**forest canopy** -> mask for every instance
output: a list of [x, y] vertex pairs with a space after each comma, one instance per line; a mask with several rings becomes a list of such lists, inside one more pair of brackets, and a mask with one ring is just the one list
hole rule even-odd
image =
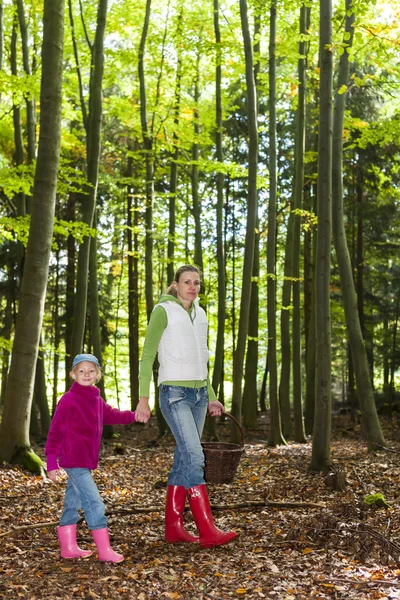
[[[68, 387], [72, 355], [83, 350], [99, 355], [105, 375], [101, 391], [113, 405], [135, 408], [138, 398], [138, 369], [145, 328], [153, 307], [181, 264], [194, 263], [204, 272], [201, 300], [209, 318], [210, 376], [219, 398], [251, 427], [257, 412], [278, 403], [285, 438], [293, 436], [290, 414], [293, 394], [299, 391], [300, 419], [306, 418], [306, 434], [313, 431], [315, 393], [311, 374], [316, 340], [313, 328], [315, 271], [318, 267], [318, 213], [322, 206], [343, 220], [359, 322], [376, 406], [395, 404], [400, 356], [397, 334], [399, 316], [400, 267], [398, 256], [400, 225], [400, 103], [400, 8], [395, 0], [315, 2], [202, 1], [152, 0], [69, 1], [65, 3], [59, 160], [47, 283], [30, 390], [33, 401], [30, 431], [45, 431], [60, 394]], [[5, 400], [21, 291], [35, 210], [40, 211], [36, 174], [43, 96], [44, 37], [43, 0], [2, 0], [0, 4], [0, 314], [1, 402]], [[333, 408], [343, 405], [358, 411], [360, 402], [343, 295], [343, 274], [333, 242], [325, 273], [329, 285], [330, 381]], [[325, 144], [332, 149], [331, 128], [322, 128], [325, 109], [335, 119], [343, 109], [343, 126], [338, 125], [340, 151], [329, 158], [341, 181], [340, 206], [332, 202], [332, 181], [324, 201], [321, 160]], [[324, 8], [331, 10], [329, 43], [324, 43]], [[324, 105], [324, 83], [331, 78], [333, 88]], [[326, 71], [325, 52], [331, 61], [331, 71]], [[340, 79], [348, 61], [348, 79]], [[40, 224], [34, 236], [40, 240]]]

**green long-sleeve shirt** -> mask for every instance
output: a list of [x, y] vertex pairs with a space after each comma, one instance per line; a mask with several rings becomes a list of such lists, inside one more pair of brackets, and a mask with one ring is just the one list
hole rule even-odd
[[[140, 362], [139, 383], [139, 396], [149, 397], [150, 385], [153, 365], [163, 333], [168, 324], [168, 319], [166, 311], [161, 306], [157, 306], [152, 313], [147, 327], [143, 350]], [[207, 387], [209, 401], [217, 400], [209, 379], [202, 381], [191, 380], [179, 381], [165, 381], [164, 384], [188, 387], [192, 388]], [[165, 301], [173, 301], [180, 303], [175, 296], [169, 295], [161, 296], [160, 302]], [[192, 307], [188, 311], [191, 316]]]

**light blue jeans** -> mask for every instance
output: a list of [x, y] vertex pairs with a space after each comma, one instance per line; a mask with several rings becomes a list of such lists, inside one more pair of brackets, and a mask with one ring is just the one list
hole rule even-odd
[[161, 411], [174, 436], [176, 443], [173, 465], [168, 480], [168, 485], [183, 486], [187, 489], [205, 483], [204, 476], [204, 453], [200, 442], [208, 407], [208, 396], [207, 387], [193, 388], [160, 384], [160, 405]]
[[68, 482], [64, 500], [64, 508], [60, 522], [60, 526], [72, 525], [77, 523], [80, 519], [80, 515], [77, 511], [82, 508], [84, 512], [86, 522], [90, 530], [104, 529], [107, 525], [107, 519], [105, 515], [105, 507], [91, 473], [90, 469], [84, 468], [64, 468], [68, 476]]

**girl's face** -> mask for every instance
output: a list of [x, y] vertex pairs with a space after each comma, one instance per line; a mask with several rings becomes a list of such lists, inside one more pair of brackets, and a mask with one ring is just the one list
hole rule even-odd
[[188, 308], [198, 295], [200, 290], [200, 278], [199, 274], [195, 271], [185, 271], [180, 274], [179, 281], [174, 283], [178, 300], [180, 300], [185, 307]]
[[74, 370], [71, 374], [71, 377], [76, 380], [77, 383], [84, 386], [89, 386], [93, 385], [97, 381], [99, 372], [97, 367], [94, 363], [87, 361], [82, 361], [76, 366]]

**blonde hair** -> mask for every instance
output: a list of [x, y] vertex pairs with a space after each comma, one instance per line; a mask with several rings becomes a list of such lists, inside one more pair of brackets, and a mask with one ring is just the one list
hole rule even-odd
[[196, 266], [192, 265], [181, 265], [183, 266], [179, 267], [175, 273], [173, 282], [169, 285], [166, 291], [166, 294], [172, 295], [176, 297], [176, 290], [174, 284], [179, 282], [180, 277], [182, 273], [187, 271], [196, 272], [199, 276], [201, 279], [201, 273], [200, 269]]

